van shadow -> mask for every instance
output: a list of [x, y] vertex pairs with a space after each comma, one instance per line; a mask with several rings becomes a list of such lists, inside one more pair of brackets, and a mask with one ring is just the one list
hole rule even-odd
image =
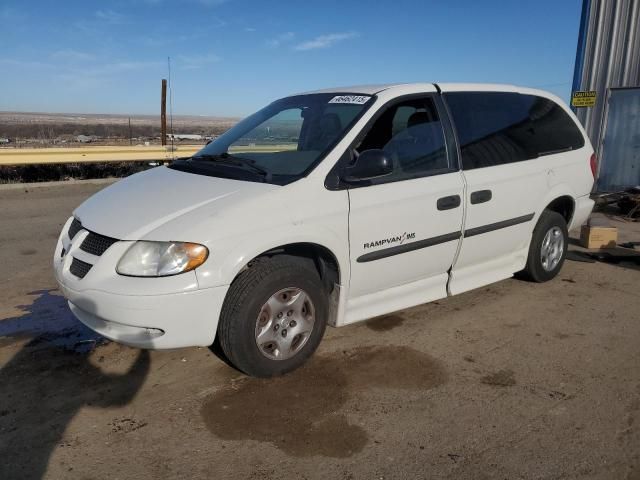
[[24, 338], [31, 338], [0, 370], [0, 461], [0, 478], [40, 479], [45, 474], [51, 454], [60, 444], [67, 426], [82, 407], [106, 408], [123, 406], [129, 403], [141, 387], [149, 371], [150, 361], [148, 351], [141, 351], [126, 373], [121, 375], [105, 373], [89, 360], [95, 347], [107, 341], [82, 325], [70, 312], [63, 297], [53, 294], [51, 289], [30, 293], [36, 297], [32, 304], [19, 307], [25, 314], [0, 321], [0, 348], [8, 346]]

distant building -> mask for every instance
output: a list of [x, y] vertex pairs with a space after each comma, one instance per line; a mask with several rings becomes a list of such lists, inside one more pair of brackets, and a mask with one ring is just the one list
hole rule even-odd
[[7, 144], [11, 143], [11, 140], [8, 138], [0, 138], [0, 145], [3, 144]]
[[88, 136], [86, 135], [77, 135], [76, 137], [76, 141], [82, 143], [89, 143], [94, 141], [97, 140], [97, 136], [93, 135]]
[[204, 139], [203, 135], [197, 134], [167, 134], [167, 138], [171, 140], [171, 139], [176, 140], [197, 140], [199, 141]]

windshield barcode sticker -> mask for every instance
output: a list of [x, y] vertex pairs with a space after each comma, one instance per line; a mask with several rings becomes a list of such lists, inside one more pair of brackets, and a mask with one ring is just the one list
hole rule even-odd
[[371, 98], [370, 96], [352, 95], [343, 95], [339, 96], [335, 96], [327, 103], [357, 104], [360, 105], [365, 103]]

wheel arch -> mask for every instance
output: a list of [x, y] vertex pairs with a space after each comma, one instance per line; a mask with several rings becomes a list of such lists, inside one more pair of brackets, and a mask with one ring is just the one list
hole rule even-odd
[[251, 263], [261, 258], [281, 255], [285, 255], [306, 258], [313, 262], [329, 292], [334, 284], [341, 284], [344, 273], [337, 256], [332, 250], [325, 246], [317, 243], [301, 241], [284, 244], [267, 249], [260, 253], [255, 255], [238, 268], [234, 275], [234, 281], [245, 269], [250, 267]]
[[565, 194], [557, 197], [547, 204], [544, 210], [548, 210], [556, 212], [563, 216], [565, 219], [567, 226], [571, 225], [572, 220], [575, 212], [575, 200], [571, 195]]

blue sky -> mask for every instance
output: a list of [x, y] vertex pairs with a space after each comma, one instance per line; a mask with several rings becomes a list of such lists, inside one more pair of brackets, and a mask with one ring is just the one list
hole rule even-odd
[[463, 1], [397, 0], [357, 1], [149, 0], [124, 0], [100, 1], [0, 0], [0, 110], [56, 112], [155, 114], [159, 111], [160, 79], [167, 75], [167, 57], [171, 56], [174, 114], [245, 116], [274, 99], [292, 93], [322, 87], [357, 84], [417, 81], [501, 82], [544, 88], [568, 99], [572, 77], [582, 0], [540, 0], [533, 2], [486, 0]]

